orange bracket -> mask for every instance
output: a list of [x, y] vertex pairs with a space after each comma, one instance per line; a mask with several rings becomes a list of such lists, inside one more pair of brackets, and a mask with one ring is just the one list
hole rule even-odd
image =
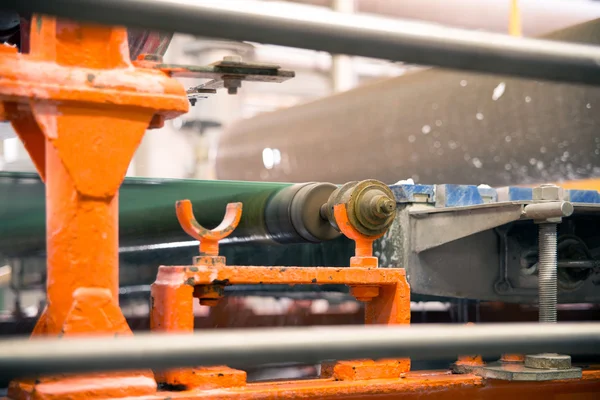
[[242, 213], [242, 203], [230, 203], [227, 205], [226, 212], [224, 219], [216, 228], [209, 230], [201, 226], [194, 217], [192, 206], [189, 200], [176, 201], [176, 214], [179, 222], [184, 231], [192, 237], [200, 241], [200, 256], [218, 256], [219, 249], [218, 246], [219, 240], [223, 239], [230, 235], [238, 225], [240, 221]]
[[[218, 240], [230, 234], [239, 220], [241, 205], [230, 204], [223, 223], [210, 233], [195, 221], [189, 201], [177, 202], [177, 210], [179, 221], [186, 232], [200, 241], [201, 256], [195, 258], [194, 266], [160, 266], [156, 281], [152, 286], [151, 329], [155, 331], [174, 332], [193, 332], [193, 297], [199, 297], [201, 304], [214, 305], [222, 295], [225, 285], [261, 284], [346, 284], [350, 286], [353, 294], [361, 300], [366, 301], [365, 324], [410, 324], [410, 292], [404, 269], [394, 268], [379, 269], [377, 258], [372, 256], [372, 243], [378, 237], [367, 237], [357, 232], [348, 221], [345, 204], [335, 206], [334, 210], [337, 223], [343, 233], [356, 242], [356, 255], [352, 257], [349, 268], [321, 267], [284, 267], [226, 266], [224, 257], [217, 256]], [[369, 360], [336, 362], [322, 367], [322, 378], [339, 380], [396, 379], [410, 370], [410, 361], [406, 359], [373, 361]], [[245, 385], [245, 372], [222, 367], [215, 367], [208, 370], [203, 368], [183, 369], [156, 374], [158, 382], [172, 386], [196, 389], [235, 387]]]
[[[224, 293], [224, 283], [213, 280], [206, 285], [196, 286], [192, 279], [186, 277], [174, 267], [161, 267], [156, 281], [151, 287], [152, 307], [150, 319], [151, 329], [155, 331], [186, 333], [193, 333], [193, 297], [199, 298], [202, 305], [215, 306]], [[218, 242], [232, 233], [239, 223], [242, 213], [242, 203], [231, 203], [227, 205], [225, 217], [216, 228], [209, 230], [200, 225], [194, 217], [192, 205], [189, 200], [176, 201], [176, 214], [182, 229], [192, 237], [200, 241], [200, 255], [194, 258], [194, 266], [188, 268], [193, 271], [197, 271], [225, 267], [225, 257], [218, 255]], [[156, 381], [168, 387], [194, 389], [206, 389], [241, 386], [246, 384], [246, 372], [222, 366], [208, 368], [204, 367], [162, 371], [155, 373]], [[166, 268], [172, 273], [165, 276], [160, 271]]]

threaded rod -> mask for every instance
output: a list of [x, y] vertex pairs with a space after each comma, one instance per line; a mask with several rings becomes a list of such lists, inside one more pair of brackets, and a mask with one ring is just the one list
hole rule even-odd
[[538, 277], [539, 281], [539, 322], [544, 323], [557, 323], [557, 225], [550, 223], [539, 224], [539, 273]]

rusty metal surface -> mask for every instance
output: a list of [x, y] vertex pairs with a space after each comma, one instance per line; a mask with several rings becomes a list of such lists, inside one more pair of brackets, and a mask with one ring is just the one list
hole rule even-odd
[[[446, 183], [504, 185], [590, 178], [600, 174], [600, 140], [596, 132], [600, 122], [600, 88], [537, 82], [504, 77], [496, 77], [437, 69], [430, 69], [372, 83], [347, 92], [294, 107], [265, 114], [239, 122], [224, 132], [220, 140], [217, 158], [217, 175], [219, 179], [238, 179], [280, 181], [327, 180], [337, 183], [360, 179], [375, 178], [390, 184], [409, 177], [423, 183]], [[596, 44], [600, 43], [600, 19], [561, 31], [547, 37], [553, 39]], [[290, 167], [266, 169], [262, 163], [261, 153], [264, 148], [278, 149]]]

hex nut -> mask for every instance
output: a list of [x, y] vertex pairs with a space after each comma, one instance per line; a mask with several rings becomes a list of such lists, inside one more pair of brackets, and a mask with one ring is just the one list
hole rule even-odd
[[532, 193], [532, 199], [535, 200], [564, 200], [564, 189], [558, 186], [554, 185], [542, 185], [537, 187], [533, 188]]
[[544, 354], [530, 355], [526, 355], [524, 365], [529, 368], [544, 369], [571, 369], [571, 357], [568, 355], [563, 355], [552, 353], [542, 353]]

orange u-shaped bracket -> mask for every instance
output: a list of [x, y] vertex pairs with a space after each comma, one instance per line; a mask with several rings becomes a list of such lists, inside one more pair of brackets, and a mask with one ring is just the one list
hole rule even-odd
[[209, 230], [200, 225], [195, 218], [190, 200], [186, 200], [176, 201], [176, 214], [179, 222], [184, 231], [192, 237], [200, 241], [200, 256], [217, 256], [219, 252], [218, 241], [230, 235], [238, 225], [240, 221], [242, 213], [242, 203], [231, 203], [227, 204], [225, 216], [222, 221], [216, 228]]
[[374, 241], [384, 235], [384, 233], [374, 236], [368, 236], [361, 233], [353, 227], [349, 220], [347, 213], [347, 209], [345, 204], [336, 204], [334, 207], [334, 216], [337, 224], [341, 232], [347, 237], [355, 242], [356, 248], [355, 253], [356, 257], [372, 257], [372, 246]]
[[[373, 256], [373, 242], [385, 233], [374, 236], [368, 236], [361, 233], [352, 225], [348, 217], [346, 204], [336, 204], [334, 207], [334, 215], [337, 225], [342, 233], [347, 237], [355, 242], [355, 256], [350, 258], [350, 267], [367, 268], [378, 268], [378, 258]], [[377, 285], [370, 286], [360, 285], [360, 286], [350, 286], [350, 292], [358, 301], [368, 302], [379, 295], [380, 289]]]

